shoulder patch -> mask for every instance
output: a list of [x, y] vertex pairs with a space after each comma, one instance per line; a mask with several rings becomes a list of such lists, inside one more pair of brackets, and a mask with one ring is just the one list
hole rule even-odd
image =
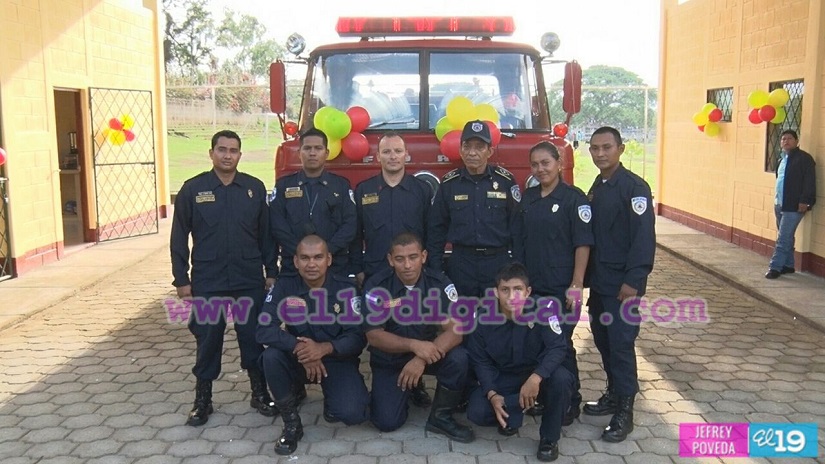
[[459, 169], [454, 169], [443, 176], [442, 181], [442, 183], [453, 179], [459, 176]]
[[520, 202], [522, 197], [521, 198], [521, 193], [518, 185], [514, 184], [513, 186], [512, 184], [510, 191], [513, 198], [516, 202]]
[[578, 215], [582, 222], [589, 223], [592, 218], [592, 213], [590, 205], [582, 205], [578, 207]]
[[562, 335], [562, 332], [558, 318], [554, 315], [553, 315], [548, 318], [548, 324], [551, 330], [558, 335]]
[[632, 197], [631, 200], [631, 205], [633, 210], [636, 214], [641, 216], [647, 209], [647, 197]]
[[354, 297], [350, 299], [350, 303], [352, 310], [355, 314], [361, 314], [361, 298], [359, 297]]
[[456, 288], [453, 284], [449, 284], [444, 290], [448, 298], [451, 302], [456, 302], [458, 298], [458, 296]]
[[513, 180], [513, 176], [511, 172], [504, 168], [500, 166], [496, 166], [494, 169], [494, 173], [495, 172], [503, 177], [507, 178], [507, 179], [512, 181]]

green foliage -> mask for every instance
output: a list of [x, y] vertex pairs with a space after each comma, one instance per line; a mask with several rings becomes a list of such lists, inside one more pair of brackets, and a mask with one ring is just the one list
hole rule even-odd
[[215, 45], [214, 40], [214, 24], [210, 14], [206, 7], [206, 0], [163, 0], [163, 11], [166, 18], [166, 26], [164, 44], [164, 57], [167, 70], [182, 75], [188, 74], [193, 77], [200, 75], [202, 63], [211, 62]]
[[[624, 167], [644, 178], [655, 193], [656, 183], [656, 145], [654, 140], [646, 145], [634, 140], [627, 140], [625, 144], [625, 150], [620, 159]], [[579, 148], [574, 151], [574, 184], [587, 193], [599, 172], [598, 168], [594, 165], [588, 150], [589, 143], [580, 143]]]

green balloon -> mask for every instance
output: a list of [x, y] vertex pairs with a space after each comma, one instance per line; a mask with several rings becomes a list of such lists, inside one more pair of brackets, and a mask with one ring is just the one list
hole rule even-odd
[[449, 132], [453, 129], [452, 125], [446, 116], [439, 119], [435, 127], [435, 132], [437, 140], [441, 141], [445, 134]]
[[326, 117], [325, 126], [323, 130], [329, 138], [336, 139], [342, 139], [346, 137], [352, 129], [351, 121], [348, 115], [342, 111], [336, 109]]
[[326, 128], [328, 119], [330, 115], [337, 111], [334, 107], [326, 106], [319, 109], [315, 114], [313, 119], [314, 127], [326, 133]]

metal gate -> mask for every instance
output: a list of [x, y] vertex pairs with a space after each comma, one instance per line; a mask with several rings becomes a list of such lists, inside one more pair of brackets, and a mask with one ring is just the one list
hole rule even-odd
[[7, 178], [0, 176], [0, 281], [10, 279], [13, 275], [11, 249], [10, 230], [8, 216], [8, 211]]
[[94, 151], [93, 162], [97, 217], [97, 238], [99, 242], [150, 234], [158, 232], [158, 217], [152, 95], [150, 91], [96, 88], [90, 88], [90, 103], [91, 125]]

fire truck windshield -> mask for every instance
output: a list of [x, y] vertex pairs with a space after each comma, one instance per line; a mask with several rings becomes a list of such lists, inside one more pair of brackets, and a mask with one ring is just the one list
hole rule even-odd
[[312, 63], [312, 77], [309, 105], [305, 105], [309, 118], [322, 106], [332, 106], [344, 111], [353, 106], [363, 106], [370, 114], [370, 129], [418, 130], [433, 129], [440, 118], [445, 117], [447, 105], [457, 96], [465, 96], [476, 104], [490, 104], [499, 114], [500, 125], [503, 130], [532, 129], [542, 119], [531, 115], [531, 102], [538, 101], [537, 79], [532, 56], [516, 53], [483, 53], [439, 51], [403, 52], [381, 52], [344, 53], [319, 56]]

